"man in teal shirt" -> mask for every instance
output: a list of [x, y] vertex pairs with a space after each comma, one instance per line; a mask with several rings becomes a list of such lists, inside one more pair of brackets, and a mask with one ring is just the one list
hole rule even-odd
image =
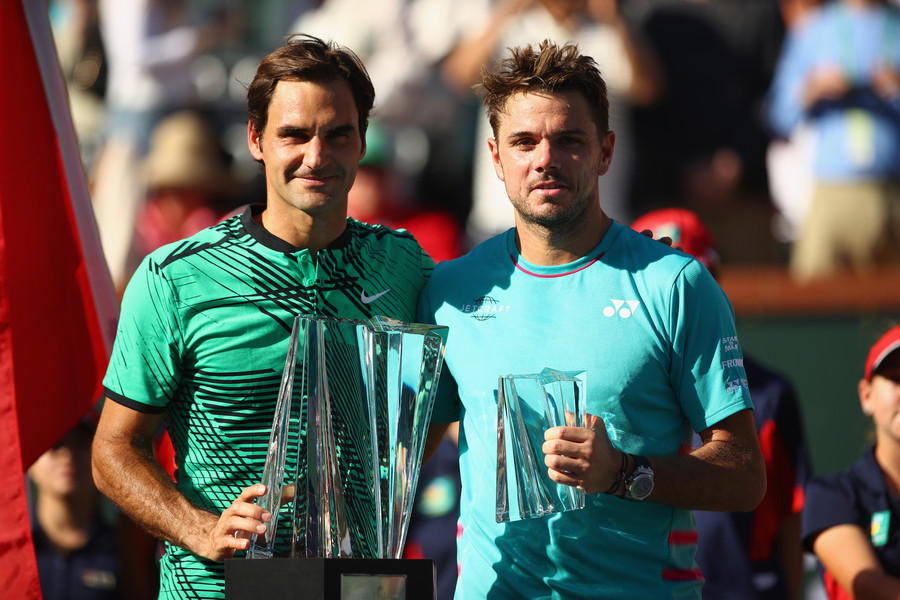
[[[478, 246], [466, 257], [438, 265], [420, 300], [419, 319], [451, 327], [434, 423], [458, 422], [462, 489], [457, 599], [490, 598], [701, 598], [702, 577], [694, 561], [696, 533], [690, 509], [753, 510], [765, 492], [765, 475], [731, 307], [720, 287], [696, 259], [613, 222], [601, 209], [597, 180], [610, 168], [616, 135], [608, 129], [606, 87], [592, 58], [578, 54], [577, 47], [544, 44], [515, 49], [482, 83], [494, 136], [489, 142], [497, 175], [504, 182], [515, 212], [516, 227]], [[497, 455], [497, 384], [501, 375], [538, 373], [546, 368], [585, 372], [588, 427], [556, 427], [546, 430], [543, 450], [550, 479], [586, 491], [586, 508], [501, 524], [495, 518]], [[691, 452], [692, 431], [699, 432], [704, 446]], [[444, 427], [435, 424], [432, 439], [438, 439]]]

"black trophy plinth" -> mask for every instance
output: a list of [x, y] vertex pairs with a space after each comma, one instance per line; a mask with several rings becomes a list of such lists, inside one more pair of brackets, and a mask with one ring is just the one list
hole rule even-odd
[[[258, 559], [230, 559], [225, 561], [225, 600], [259, 600], [263, 598], [325, 600], [372, 600], [385, 598], [393, 600], [436, 600], [436, 565], [431, 559], [275, 558]], [[374, 585], [382, 589], [396, 590], [390, 593], [382, 591], [365, 592]]]

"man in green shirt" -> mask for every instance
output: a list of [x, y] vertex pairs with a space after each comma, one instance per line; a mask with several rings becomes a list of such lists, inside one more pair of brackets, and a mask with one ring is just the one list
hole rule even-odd
[[[104, 382], [107, 398], [94, 443], [93, 466], [97, 486], [146, 530], [167, 543], [161, 562], [161, 598], [224, 598], [224, 560], [248, 548], [250, 534], [263, 532], [272, 517], [253, 502], [265, 492], [260, 480], [293, 318], [300, 313], [359, 319], [382, 315], [413, 322], [417, 298], [435, 265], [410, 234], [347, 219], [347, 197], [365, 149], [365, 132], [375, 93], [364, 67], [352, 52], [309, 36], [295, 37], [263, 60], [248, 90], [248, 142], [251, 153], [265, 171], [267, 202], [186, 239], [160, 248], [146, 258], [126, 289], [112, 358]], [[175, 484], [152, 457], [151, 443], [164, 418], [173, 443], [177, 468]]]

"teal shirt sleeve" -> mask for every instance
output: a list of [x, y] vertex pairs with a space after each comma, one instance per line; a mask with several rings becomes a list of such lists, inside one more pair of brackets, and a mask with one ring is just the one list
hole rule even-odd
[[145, 412], [163, 412], [178, 388], [182, 348], [174, 292], [160, 265], [149, 256], [142, 263], [130, 281], [124, 295], [115, 341], [109, 364], [103, 383], [108, 396], [120, 403]]
[[671, 301], [674, 337], [672, 358], [671, 383], [680, 401], [682, 410], [695, 431], [701, 431], [737, 412], [752, 407], [743, 361], [734, 322], [734, 313], [730, 301], [716, 281], [698, 261], [691, 261], [673, 285]]

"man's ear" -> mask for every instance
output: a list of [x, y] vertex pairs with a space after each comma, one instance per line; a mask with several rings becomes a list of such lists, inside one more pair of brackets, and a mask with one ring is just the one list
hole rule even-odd
[[494, 137], [488, 139], [487, 143], [488, 143], [490, 152], [496, 175], [501, 181], [505, 181], [503, 170], [499, 157], [499, 145]]
[[255, 128], [252, 122], [248, 120], [248, 146], [251, 154], [256, 161], [263, 161], [263, 156], [261, 146], [261, 135]]
[[616, 137], [614, 131], [609, 131], [601, 141], [601, 151], [598, 168], [598, 175], [605, 175], [608, 171], [612, 162]]

